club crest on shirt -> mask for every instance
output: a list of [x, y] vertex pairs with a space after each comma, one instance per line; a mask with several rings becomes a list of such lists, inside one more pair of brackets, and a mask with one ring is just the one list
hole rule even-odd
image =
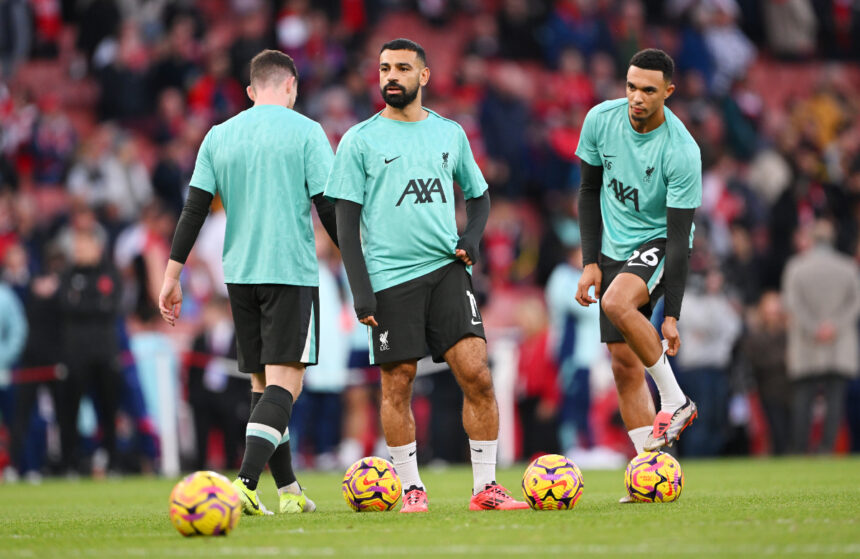
[[651, 166], [645, 169], [644, 181], [646, 182], [650, 182], [655, 168], [654, 166]]
[[379, 335], [379, 345], [380, 343], [379, 351], [386, 351], [390, 349], [389, 342], [388, 344], [389, 331], [387, 330]]
[[448, 161], [449, 153], [447, 152], [443, 152], [442, 155], [442, 165], [443, 169], [447, 169], [448, 167]]

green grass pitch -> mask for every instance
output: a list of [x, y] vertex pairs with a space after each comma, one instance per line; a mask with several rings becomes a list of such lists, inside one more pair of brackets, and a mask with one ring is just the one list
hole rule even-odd
[[[860, 557], [860, 459], [854, 458], [814, 459], [683, 461], [686, 482], [681, 499], [677, 503], [621, 505], [616, 502], [623, 493], [623, 471], [585, 471], [585, 493], [573, 511], [468, 512], [471, 472], [466, 466], [439, 471], [423, 468], [422, 475], [430, 491], [430, 514], [405, 516], [395, 512], [357, 514], [348, 509], [340, 494], [340, 475], [304, 473], [299, 477], [319, 506], [317, 513], [297, 516], [243, 517], [234, 533], [220, 538], [182, 538], [167, 521], [167, 498], [175, 480], [144, 478], [80, 482], [50, 481], [38, 486], [23, 484], [0, 486], [0, 557], [151, 557], [474, 557], [629, 557], [633, 556], [714, 557]], [[521, 498], [519, 486], [521, 467], [499, 471], [499, 480]], [[263, 502], [276, 506], [276, 495], [268, 473], [261, 482]]]

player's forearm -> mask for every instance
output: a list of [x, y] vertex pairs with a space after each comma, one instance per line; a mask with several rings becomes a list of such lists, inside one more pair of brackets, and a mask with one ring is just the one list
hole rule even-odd
[[473, 263], [477, 263], [478, 259], [478, 250], [488, 219], [490, 211], [490, 203], [489, 192], [485, 191], [483, 195], [479, 197], [466, 200], [467, 223], [464, 232], [460, 237], [457, 244], [457, 248], [465, 250], [467, 254]]
[[209, 208], [213, 199], [213, 195], [201, 189], [192, 186], [189, 190], [189, 194], [177, 224], [170, 255], [171, 260], [184, 264], [195, 242], [201, 228], [208, 214]]
[[359, 320], [374, 315], [376, 311], [376, 300], [363, 255], [360, 240], [360, 220], [362, 205], [346, 200], [338, 199], [335, 204], [337, 228], [337, 235], [340, 242], [340, 250], [353, 296], [356, 314]]
[[689, 260], [689, 238], [695, 210], [689, 209], [667, 208], [667, 232], [666, 259], [664, 273], [665, 299], [665, 316], [679, 319], [688, 274]]
[[597, 263], [601, 248], [601, 237], [602, 219], [600, 203], [600, 193], [602, 186], [602, 179], [603, 169], [599, 166], [595, 166], [582, 162], [581, 167], [582, 178], [579, 199], [579, 215], [580, 231], [583, 260], [583, 265]]
[[335, 205], [320, 193], [312, 198], [317, 210], [318, 215], [323, 226], [335, 245], [339, 247], [337, 229]]

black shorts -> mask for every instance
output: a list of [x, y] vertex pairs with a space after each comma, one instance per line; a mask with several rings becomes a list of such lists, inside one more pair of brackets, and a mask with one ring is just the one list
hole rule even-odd
[[[653, 309], [657, 302], [663, 294], [664, 290], [662, 281], [665, 262], [666, 239], [655, 239], [644, 244], [634, 251], [630, 258], [625, 261], [612, 260], [601, 253], [599, 265], [602, 272], [602, 284], [601, 291], [605, 293], [616, 276], [621, 273], [631, 273], [638, 276], [644, 280], [651, 296], [649, 302], [639, 308], [640, 313], [650, 320]], [[601, 342], [605, 343], [624, 342], [622, 334], [610, 321], [600, 305], [600, 326]]]
[[319, 318], [319, 287], [272, 284], [227, 284], [228, 292], [236, 331], [238, 366], [241, 373], [262, 373], [265, 365], [300, 362], [310, 366], [318, 362]]
[[486, 340], [482, 319], [473, 292], [471, 278], [464, 264], [457, 261], [425, 275], [380, 291], [376, 293], [377, 311], [374, 315], [379, 327], [369, 327], [370, 362], [377, 365], [391, 362], [423, 358], [429, 352], [435, 362], [442, 362], [444, 353], [462, 339], [469, 336], [476, 336]]

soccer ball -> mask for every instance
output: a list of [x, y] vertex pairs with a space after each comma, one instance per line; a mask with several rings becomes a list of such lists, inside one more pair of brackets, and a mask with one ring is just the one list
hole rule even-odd
[[555, 454], [540, 456], [530, 464], [525, 471], [522, 482], [522, 488], [525, 499], [533, 510], [568, 510], [574, 507], [582, 495], [584, 486], [582, 474], [578, 467], [571, 461], [563, 456]]
[[646, 502], [669, 502], [677, 500], [681, 494], [685, 477], [677, 460], [667, 453], [659, 452], [643, 452], [631, 460], [626, 469], [625, 476], [625, 486], [630, 497], [637, 501]]
[[198, 471], [177, 482], [170, 495], [169, 517], [175, 528], [184, 536], [203, 535], [225, 535], [235, 528], [239, 521], [242, 509], [238, 491], [226, 477], [211, 471]]
[[356, 512], [380, 511], [388, 511], [395, 507], [400, 500], [402, 491], [401, 481], [393, 465], [386, 460], [378, 457], [365, 457], [354, 463], [347, 469], [342, 482], [342, 492], [347, 504]]

